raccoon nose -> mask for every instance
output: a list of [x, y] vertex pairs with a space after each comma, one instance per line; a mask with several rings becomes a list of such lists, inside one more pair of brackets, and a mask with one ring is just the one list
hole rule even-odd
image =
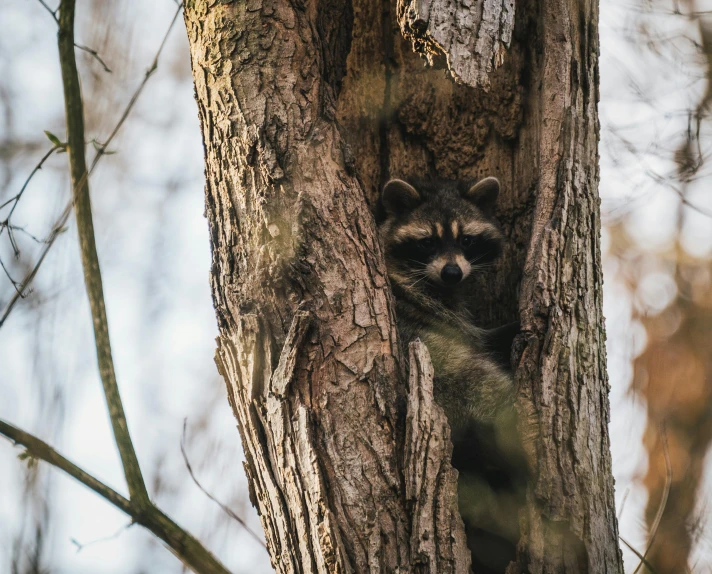
[[450, 263], [445, 265], [442, 269], [441, 274], [441, 278], [445, 284], [450, 285], [455, 285], [461, 280], [463, 275], [462, 271], [458, 265]]

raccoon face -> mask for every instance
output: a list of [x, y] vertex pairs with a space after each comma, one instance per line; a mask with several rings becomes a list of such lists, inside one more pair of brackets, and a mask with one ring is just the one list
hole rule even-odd
[[442, 181], [408, 183], [397, 179], [390, 180], [384, 187], [381, 198], [387, 217], [379, 227], [389, 273], [393, 281], [407, 288], [431, 286], [441, 290], [448, 290], [462, 283], [477, 269], [487, 266], [500, 254], [502, 242], [502, 234], [490, 218], [500, 187], [497, 178], [489, 177], [473, 185], [462, 182]]

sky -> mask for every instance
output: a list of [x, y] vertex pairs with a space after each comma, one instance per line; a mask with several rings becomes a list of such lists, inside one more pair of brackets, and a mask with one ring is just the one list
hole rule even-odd
[[[187, 453], [201, 483], [261, 533], [259, 521], [249, 502], [236, 425], [213, 361], [217, 333], [208, 280], [210, 260], [207, 224], [203, 214], [203, 156], [184, 27], [180, 18], [170, 35], [156, 71], [108, 155], [103, 158], [90, 183], [115, 364], [129, 425], [149, 488], [156, 503], [201, 540], [234, 572], [271, 572], [266, 551], [203, 494], [191, 480], [179, 450], [185, 422]], [[69, 224], [37, 277], [30, 297], [20, 303], [0, 332], [0, 416], [48, 441], [70, 459], [119, 491], [126, 491], [94, 362], [93, 341], [74, 226]], [[604, 219], [610, 225], [625, 217], [627, 228], [640, 244], [652, 248], [671, 242], [678, 197], [649, 177], [651, 171], [664, 175], [675, 169], [669, 155], [688, 119], [680, 112], [692, 106], [704, 88], [690, 43], [682, 41], [657, 54], [629, 39], [648, 17], [655, 26], [665, 14], [642, 15], [626, 2], [601, 0], [601, 191]], [[179, 573], [183, 567], [148, 531], [128, 526], [127, 518], [93, 493], [45, 464], [29, 471], [16, 457], [21, 451], [0, 440], [0, 569], [29, 557], [13, 555], [17, 536], [32, 540], [35, 521], [48, 525], [43, 551], [53, 574]], [[63, 133], [61, 89], [54, 22], [38, 1], [4, 0], [0, 5], [0, 43], [0, 203], [17, 191], [38, 159], [51, 145], [42, 132]], [[104, 141], [153, 59], [177, 7], [172, 0], [111, 2], [95, 0], [79, 4], [77, 41], [100, 52], [113, 72], [107, 74], [92, 56], [78, 52], [90, 136]], [[641, 442], [646, 408], [628, 392], [632, 373], [631, 360], [644, 344], [632, 315], [635, 304], [664, 305], [671, 292], [663, 277], [653, 277], [634, 297], [617, 279], [614, 258], [604, 259], [604, 313], [607, 318], [612, 450], [621, 535], [641, 549], [646, 542], [642, 514], [647, 495], [638, 483], [647, 463]], [[35, 235], [44, 236], [70, 196], [64, 155], [52, 157], [30, 184], [14, 219]], [[691, 252], [707, 257], [712, 250], [712, 226], [702, 214], [688, 209], [684, 241]], [[0, 255], [18, 278], [40, 247], [20, 233], [21, 261], [15, 263], [7, 241], [0, 239]], [[689, 22], [668, 18], [661, 28], [666, 34], [691, 33]], [[701, 542], [695, 556], [701, 572], [710, 570], [712, 549]], [[712, 212], [712, 202], [702, 182], [690, 198]], [[627, 570], [633, 571], [638, 561], [624, 548]], [[6, 280], [0, 289], [2, 303], [13, 289]], [[604, 256], [611, 237], [603, 230]], [[642, 152], [629, 153], [631, 139]]]

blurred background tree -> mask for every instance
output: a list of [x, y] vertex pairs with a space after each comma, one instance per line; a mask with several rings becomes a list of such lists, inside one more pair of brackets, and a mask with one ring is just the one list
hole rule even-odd
[[[613, 42], [601, 42], [609, 51], [609, 87], [602, 99], [604, 129], [601, 150], [603, 165], [602, 193], [607, 210], [608, 250], [606, 261], [606, 304], [616, 311], [607, 314], [616, 331], [610, 330], [609, 357], [624, 364], [625, 376], [617, 380], [619, 396], [628, 387], [631, 415], [640, 421], [633, 423], [614, 408], [612, 427], [627, 428], [619, 436], [628, 438], [626, 448], [616, 447], [614, 432], [614, 469], [618, 470], [622, 537], [645, 555], [653, 572], [710, 572], [712, 547], [709, 529], [709, 447], [712, 440], [712, 264], [709, 257], [712, 237], [712, 203], [710, 193], [710, 113], [712, 57], [712, 22], [709, 2], [670, 2], [657, 0], [634, 3], [603, 17], [612, 23], [608, 33], [628, 49], [613, 51]], [[641, 562], [627, 551], [628, 564], [634, 571]], [[641, 433], [641, 444], [632, 442], [631, 426]], [[632, 492], [636, 508], [624, 504]], [[610, 82], [615, 78], [616, 92]]]
[[[605, 221], [605, 298], [612, 397], [611, 435], [622, 535], [639, 553], [645, 553], [654, 532], [647, 558], [657, 572], [712, 571], [712, 534], [708, 526], [711, 464], [707, 455], [712, 434], [712, 198], [710, 190], [709, 57], [710, 2], [661, 0], [601, 1], [602, 98], [601, 191]], [[179, 453], [183, 421], [187, 418], [187, 451], [200, 481], [259, 532], [259, 523], [249, 502], [233, 418], [212, 360], [216, 330], [208, 283], [210, 256], [203, 207], [201, 146], [185, 34], [181, 25], [172, 31], [156, 72], [118, 138], [92, 177], [93, 201], [118, 373], [138, 453], [157, 502], [200, 538], [235, 572], [270, 572], [265, 550], [196, 488]], [[72, 222], [0, 332], [0, 415], [36, 432], [109, 483], [121, 489], [123, 480], [96, 378], [89, 316]], [[93, 494], [45, 466], [18, 463], [14, 448], [0, 447], [0, 570], [19, 573], [50, 572], [180, 572], [184, 567], [149, 534], [127, 526], [126, 518]], [[63, 133], [63, 108], [56, 48], [56, 25], [38, 1], [8, 0], [0, 9], [0, 88], [0, 204], [15, 195], [49, 144], [43, 132]], [[151, 62], [177, 6], [169, 0], [153, 3], [88, 0], [78, 5], [77, 40], [96, 50], [111, 72], [87, 52], [77, 52], [84, 92], [87, 135], [104, 142]], [[51, 157], [30, 184], [13, 216], [15, 224], [42, 241], [70, 196], [65, 157]], [[14, 294], [14, 284], [34, 263], [42, 246], [20, 229], [15, 232], [13, 245], [7, 232], [0, 239], [0, 303], [3, 308]], [[623, 545], [627, 571], [634, 571], [641, 560]]]

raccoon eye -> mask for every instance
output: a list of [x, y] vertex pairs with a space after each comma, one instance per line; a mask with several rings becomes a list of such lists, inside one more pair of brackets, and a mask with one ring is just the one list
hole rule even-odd
[[418, 249], [425, 253], [430, 253], [434, 252], [436, 248], [436, 244], [435, 240], [431, 237], [420, 239], [417, 243]]
[[460, 244], [465, 253], [466, 258], [472, 263], [487, 263], [497, 258], [501, 251], [501, 246], [499, 241], [485, 236], [478, 236], [466, 235], [461, 237]]
[[464, 235], [461, 239], [461, 245], [465, 248], [469, 248], [471, 247], [475, 244], [476, 238], [470, 235]]

